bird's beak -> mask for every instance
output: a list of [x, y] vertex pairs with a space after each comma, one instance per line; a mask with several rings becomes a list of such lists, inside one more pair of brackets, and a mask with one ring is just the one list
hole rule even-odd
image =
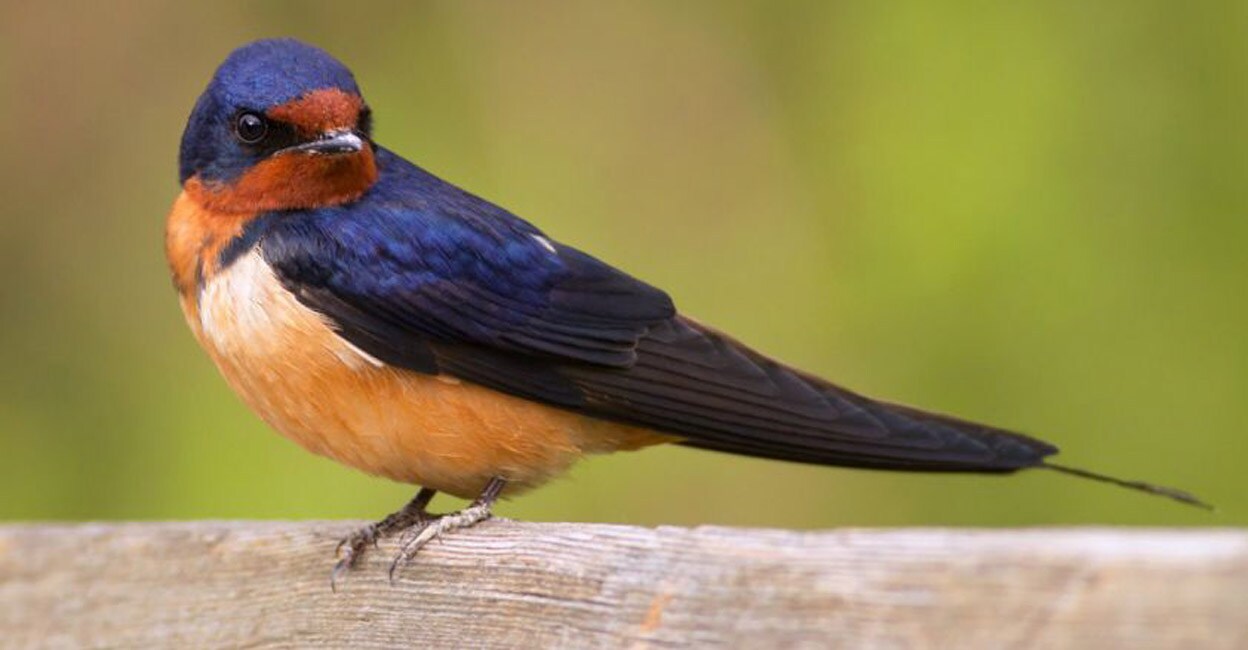
[[317, 139], [281, 150], [282, 153], [291, 153], [298, 152], [311, 154], [328, 155], [358, 153], [365, 147], [365, 140], [353, 130], [337, 130], [321, 134]]

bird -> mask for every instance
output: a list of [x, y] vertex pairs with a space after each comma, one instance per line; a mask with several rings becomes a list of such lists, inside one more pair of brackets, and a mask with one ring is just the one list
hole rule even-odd
[[[331, 54], [310, 44], [285, 38], [260, 40], [238, 47], [220, 64], [190, 113], [179, 148], [179, 193], [166, 219], [165, 250], [180, 306], [192, 333], [236, 393], [270, 426], [306, 449], [367, 473], [418, 486], [416, 496], [397, 512], [344, 538], [336, 550], [331, 585], [381, 537], [402, 533], [390, 577], [432, 539], [487, 519], [496, 500], [520, 494], [559, 475], [584, 456], [670, 444], [798, 463], [884, 470], [1008, 474], [1027, 469], [1050, 469], [1205, 506], [1188, 492], [1052, 463], [1057, 447], [1028, 435], [864, 396], [767, 356], [678, 311], [668, 293], [548, 235], [531, 223], [428, 172], [373, 140], [372, 114], [351, 71]], [[460, 511], [435, 516], [426, 509], [439, 491], [473, 501]]]

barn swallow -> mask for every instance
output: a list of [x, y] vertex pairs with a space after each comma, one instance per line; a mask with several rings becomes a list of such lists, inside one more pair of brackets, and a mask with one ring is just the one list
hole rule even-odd
[[[1019, 433], [868, 398], [769, 358], [716, 330], [678, 313], [667, 293], [549, 236], [525, 220], [426, 171], [373, 141], [371, 113], [349, 69], [319, 48], [286, 39], [257, 41], [237, 49], [220, 65], [189, 117], [180, 148], [180, 193], [168, 217], [166, 251], [183, 312], [195, 336], [234, 390], [271, 426], [308, 450], [364, 471], [422, 487], [406, 507], [342, 540], [333, 576], [351, 567], [377, 537], [407, 530], [391, 572], [434, 537], [487, 519], [495, 499], [541, 485], [583, 456], [667, 443], [801, 463], [906, 471], [1009, 473], [1032, 467], [1056, 470], [1204, 505], [1186, 492], [1097, 474], [1047, 462], [1057, 447]], [[476, 500], [462, 511], [436, 516], [425, 509], [437, 491]]]

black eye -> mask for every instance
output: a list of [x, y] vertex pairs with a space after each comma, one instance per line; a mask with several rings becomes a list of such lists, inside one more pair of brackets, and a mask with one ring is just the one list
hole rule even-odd
[[268, 132], [268, 123], [262, 116], [249, 112], [244, 112], [237, 117], [235, 125], [236, 135], [245, 143], [254, 144], [264, 139]]

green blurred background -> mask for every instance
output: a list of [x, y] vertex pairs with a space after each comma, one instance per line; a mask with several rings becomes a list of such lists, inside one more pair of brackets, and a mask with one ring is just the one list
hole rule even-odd
[[845, 525], [1247, 524], [1248, 318], [1248, 4], [1240, 2], [831, 3], [833, 2], [651, 2], [193, 3], [6, 3], [0, 15], [0, 519], [374, 518], [398, 507], [413, 491], [307, 454], [270, 431], [231, 394], [183, 324], [162, 255], [163, 218], [176, 193], [176, 151], [186, 114], [218, 62], [235, 46], [261, 36], [292, 35], [323, 46], [351, 66], [376, 113], [378, 140], [433, 171], [526, 217], [553, 234], [670, 291], [684, 310], [781, 358], [868, 393], [1013, 427], [1053, 440], [1070, 464], [1186, 487], [1222, 506], [1217, 515], [1044, 471], [1000, 477], [900, 475], [802, 466], [672, 448], [590, 459], [565, 478], [499, 509], [523, 519], [817, 527]]

